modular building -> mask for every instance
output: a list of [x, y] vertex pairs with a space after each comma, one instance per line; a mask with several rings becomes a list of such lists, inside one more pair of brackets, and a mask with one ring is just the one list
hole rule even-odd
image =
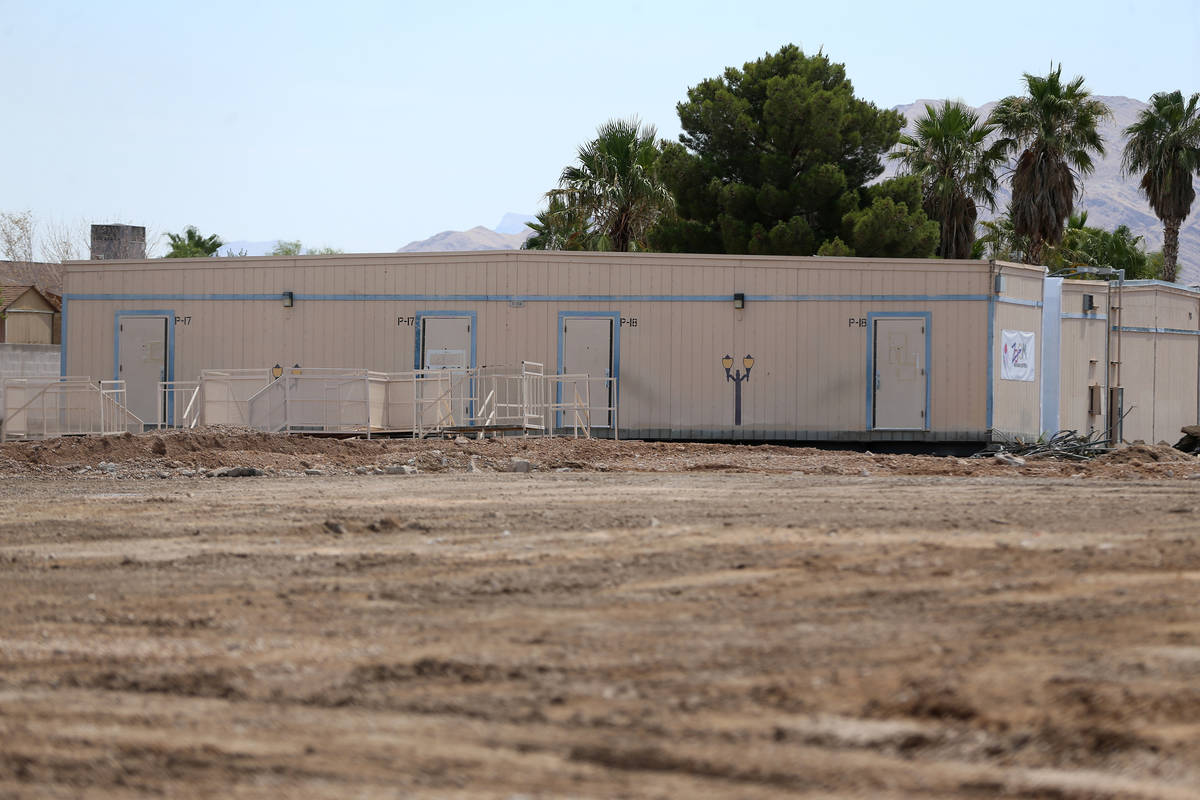
[[1049, 280], [1042, 268], [1002, 262], [502, 251], [74, 262], [65, 269], [63, 374], [126, 381], [128, 407], [146, 421], [178, 412], [162, 405], [158, 382], [197, 380], [202, 370], [351, 368], [388, 373], [542, 362], [548, 372], [610, 376], [612, 419], [592, 421], [597, 429], [618, 422], [622, 437], [729, 440], [986, 442], [1005, 435], [1027, 437], [1068, 427], [1085, 432], [1108, 425], [1111, 385], [1126, 438], [1169, 438], [1197, 419], [1200, 360], [1197, 293], [1165, 284]]

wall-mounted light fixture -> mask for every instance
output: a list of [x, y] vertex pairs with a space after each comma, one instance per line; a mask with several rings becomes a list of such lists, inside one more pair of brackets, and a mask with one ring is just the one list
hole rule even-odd
[[280, 378], [283, 374], [283, 370], [282, 366], [278, 363], [271, 369], [272, 378], [276, 380]]
[[292, 369], [292, 375], [302, 375], [302, 370], [299, 364], [295, 363]]
[[291, 291], [284, 291], [282, 294], [282, 306], [286, 308], [292, 308], [294, 305], [294, 293]]
[[733, 307], [736, 309], [743, 309], [745, 305], [745, 297], [744, 293], [735, 293], [734, 298]]
[[748, 381], [755, 359], [748, 353], [742, 360], [745, 371], [744, 375], [741, 370], [731, 372], [735, 360], [727, 353], [720, 361], [726, 373], [727, 381], [735, 382], [735, 416], [734, 425], [742, 425], [742, 383]]

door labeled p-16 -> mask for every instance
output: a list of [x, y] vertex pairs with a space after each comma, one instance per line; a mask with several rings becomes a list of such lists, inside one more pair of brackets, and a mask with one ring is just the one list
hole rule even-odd
[[927, 428], [927, 371], [926, 356], [927, 324], [924, 318], [893, 317], [874, 319], [873, 364], [873, 428], [895, 430], [923, 430]]

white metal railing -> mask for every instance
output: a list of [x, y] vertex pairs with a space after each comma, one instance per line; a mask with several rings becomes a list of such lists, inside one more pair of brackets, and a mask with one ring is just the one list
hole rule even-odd
[[504, 367], [484, 367], [476, 370], [475, 383], [475, 395], [478, 401], [469, 420], [470, 425], [497, 427], [519, 428], [523, 431], [545, 431], [547, 387], [544, 374], [544, 364], [537, 362], [523, 361], [519, 373]]
[[207, 369], [200, 372], [200, 423], [206, 425], [221, 424], [249, 426], [248, 399], [270, 383], [272, 379], [270, 368], [257, 369]]
[[63, 376], [64, 377], [10, 378], [4, 380], [5, 398], [4, 419], [0, 434], [0, 440], [44, 438], [74, 434], [113, 434], [131, 431], [141, 432], [145, 425], [125, 406], [125, 381], [102, 381], [98, 384], [85, 377]]
[[159, 417], [155, 426], [160, 429], [171, 428], [191, 429], [199, 425], [201, 408], [199, 381], [166, 381], [158, 383], [158, 401], [157, 406]]
[[549, 385], [547, 395], [555, 399], [546, 405], [553, 419], [552, 426], [564, 430], [571, 430], [576, 438], [581, 432], [588, 438], [595, 428], [611, 429], [613, 438], [619, 439], [617, 379], [610, 376], [594, 376], [584, 374], [562, 374], [547, 376], [546, 380]]
[[[459, 370], [432, 369], [390, 373], [340, 369], [286, 368], [278, 379], [273, 379], [270, 370], [204, 370], [197, 392], [200, 424], [240, 424], [270, 432], [326, 431], [341, 432], [405, 431], [419, 438], [446, 431], [475, 428], [555, 435], [556, 429], [590, 437], [597, 428], [609, 429], [617, 437], [616, 379], [582, 374], [546, 376], [542, 362], [522, 361], [520, 368], [491, 366]], [[190, 425], [191, 417], [178, 411], [187, 393], [182, 393], [176, 398], [174, 416]]]
[[388, 427], [394, 430], [408, 430], [417, 438], [447, 429], [469, 425], [471, 412], [477, 405], [473, 392], [475, 370], [422, 370], [386, 374], [385, 417]]
[[248, 425], [257, 429], [272, 432], [321, 431], [328, 432], [364, 432], [370, 437], [372, 430], [382, 429], [386, 381], [385, 374], [363, 370], [291, 368], [246, 400]]
[[[589, 437], [600, 427], [618, 436], [617, 384], [615, 378], [586, 375], [545, 375], [543, 363], [524, 361], [519, 369], [490, 366], [465, 370], [425, 370], [387, 374], [363, 370], [289, 368], [276, 380], [269, 369], [203, 370], [199, 382], [163, 382], [158, 385], [158, 419], [149, 422], [149, 427], [193, 428], [200, 424], [238, 424], [266, 431], [313, 431], [344, 432], [407, 431], [417, 438], [450, 430], [476, 427], [554, 435], [557, 429]], [[92, 382], [88, 377], [7, 378], [4, 382], [4, 420], [0, 439], [46, 437], [69, 434], [140, 432], [148, 426], [127, 408], [125, 381]]]

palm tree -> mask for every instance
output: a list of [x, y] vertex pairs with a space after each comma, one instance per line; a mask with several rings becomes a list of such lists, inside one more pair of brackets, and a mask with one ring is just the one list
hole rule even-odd
[[183, 235], [167, 233], [170, 244], [170, 250], [165, 257], [172, 258], [210, 257], [216, 254], [223, 243], [216, 234], [206, 237], [202, 236], [194, 226], [188, 226]]
[[940, 109], [927, 104], [925, 115], [916, 121], [914, 133], [901, 135], [897, 149], [888, 155], [890, 159], [900, 160], [903, 171], [920, 177], [922, 188], [922, 204], [927, 215], [940, 223], [941, 234], [936, 256], [943, 258], [970, 258], [975, 237], [978, 203], [985, 203], [991, 211], [995, 209], [996, 171], [1005, 159], [1005, 149], [1001, 143], [988, 144], [987, 139], [996, 128], [981, 123], [977, 114], [961, 104], [945, 101]]
[[1093, 154], [1104, 155], [1103, 139], [1098, 130], [1099, 121], [1111, 114], [1107, 105], [1093, 98], [1084, 86], [1082, 76], [1065, 83], [1061, 80], [1061, 64], [1044, 77], [1024, 74], [1028, 96], [1009, 96], [999, 102], [987, 121], [1000, 129], [1004, 149], [1018, 154], [1011, 179], [1013, 224], [1016, 234], [1030, 237], [1030, 246], [1027, 255], [1029, 263], [1039, 263], [1044, 245], [1056, 245], [1062, 237], [1064, 224], [1071, 214], [1078, 189], [1077, 180], [1093, 171]]
[[675, 199], [656, 174], [656, 164], [660, 151], [654, 126], [642, 126], [636, 118], [623, 120], [610, 120], [599, 127], [597, 138], [579, 147], [577, 164], [564, 168], [559, 180], [559, 188], [547, 193], [548, 198], [559, 198], [583, 211], [590, 224], [588, 229], [598, 237], [598, 248], [625, 252], [631, 249], [645, 249], [646, 233], [662, 215], [673, 213]]
[[566, 198], [557, 195], [548, 197], [548, 205], [546, 209], [538, 213], [536, 219], [527, 224], [533, 232], [522, 245], [523, 250], [594, 250], [595, 236], [588, 231], [588, 217], [577, 205]]
[[1200, 94], [1192, 94], [1186, 105], [1180, 90], [1168, 93], [1157, 93], [1152, 96], [1150, 107], [1141, 112], [1137, 121], [1125, 129], [1126, 142], [1123, 153], [1123, 170], [1126, 174], [1143, 173], [1140, 186], [1157, 218], [1163, 223], [1163, 279], [1172, 282], [1176, 281], [1179, 227], [1189, 214], [1195, 195], [1192, 178], [1193, 174], [1200, 174], [1200, 113], [1197, 109]]

